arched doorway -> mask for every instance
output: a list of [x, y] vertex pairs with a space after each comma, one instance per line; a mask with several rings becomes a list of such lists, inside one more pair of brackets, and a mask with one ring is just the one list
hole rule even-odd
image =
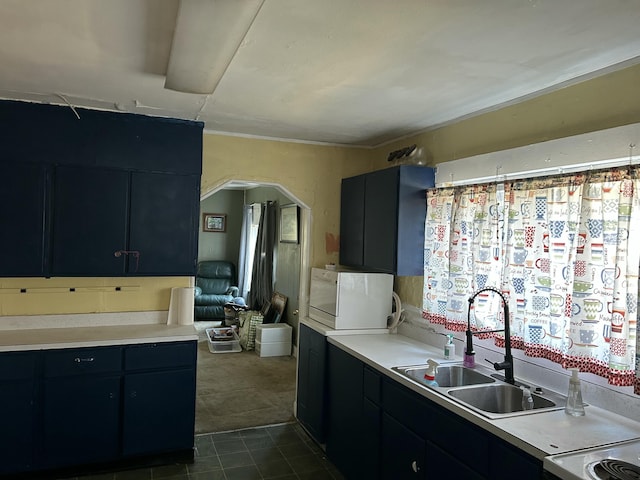
[[[207, 200], [223, 193], [227, 193], [226, 206], [221, 208], [233, 209], [235, 213], [228, 216], [229, 236], [234, 243], [234, 235], [239, 240], [239, 231], [241, 227], [241, 219], [236, 217], [241, 214], [241, 210], [232, 206], [240, 201], [242, 205], [256, 201], [267, 200], [270, 195], [276, 199], [280, 206], [287, 204], [296, 204], [299, 208], [299, 241], [298, 245], [279, 244], [278, 253], [276, 257], [276, 280], [275, 289], [288, 296], [287, 316], [286, 320], [294, 329], [294, 343], [296, 343], [299, 318], [307, 315], [308, 277], [307, 273], [310, 262], [310, 242], [311, 210], [305, 203], [280, 184], [276, 183], [236, 180], [230, 180], [201, 193], [201, 214], [203, 207], [207, 204]], [[209, 236], [202, 242], [202, 232], [200, 232], [201, 238], [199, 250], [199, 260], [207, 257], [210, 252], [201, 252], [200, 249], [215, 248], [209, 245], [211, 237], [221, 243], [220, 237]], [[239, 248], [234, 251], [225, 245], [227, 255], [232, 258], [239, 252]], [[229, 196], [228, 192], [238, 192]], [[297, 344], [294, 348], [295, 355]], [[238, 231], [232, 232], [232, 228]]]

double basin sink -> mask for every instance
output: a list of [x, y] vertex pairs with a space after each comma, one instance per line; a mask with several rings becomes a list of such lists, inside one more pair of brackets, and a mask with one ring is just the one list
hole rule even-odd
[[466, 367], [461, 364], [441, 364], [438, 368], [435, 379], [438, 384], [437, 388], [427, 384], [424, 376], [427, 371], [427, 365], [395, 367], [391, 369], [426, 387], [436, 390], [452, 400], [461, 404], [489, 418], [494, 419], [510, 416], [538, 413], [545, 411], [563, 409], [566, 403], [566, 397], [550, 391], [532, 391], [533, 409], [525, 411], [522, 406], [523, 392], [519, 383], [513, 385], [497, 379], [498, 375], [492, 374], [490, 369], [477, 365], [473, 368]]

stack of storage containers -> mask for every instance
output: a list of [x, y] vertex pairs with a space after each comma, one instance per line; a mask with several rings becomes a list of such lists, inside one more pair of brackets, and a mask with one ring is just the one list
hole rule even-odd
[[256, 335], [256, 351], [260, 357], [283, 356], [291, 356], [292, 330], [291, 326], [285, 323], [274, 323], [272, 324], [262, 324], [257, 326]]

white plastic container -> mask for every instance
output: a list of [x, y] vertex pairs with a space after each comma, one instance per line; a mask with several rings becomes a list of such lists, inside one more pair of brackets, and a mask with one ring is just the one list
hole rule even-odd
[[232, 339], [226, 339], [216, 340], [216, 333], [221, 329], [217, 328], [209, 328], [205, 330], [209, 348], [211, 353], [237, 353], [242, 351], [239, 340], [239, 338], [235, 332], [232, 332]]
[[291, 343], [292, 337], [292, 327], [285, 323], [274, 323], [272, 324], [261, 324], [256, 327], [256, 340], [262, 343], [278, 343], [285, 342]]
[[291, 342], [273, 342], [263, 343], [256, 339], [255, 345], [255, 349], [257, 354], [261, 357], [286, 356], [291, 355]]

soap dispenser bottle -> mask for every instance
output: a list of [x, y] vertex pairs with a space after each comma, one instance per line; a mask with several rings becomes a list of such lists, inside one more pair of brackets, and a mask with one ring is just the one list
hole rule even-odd
[[446, 359], [450, 359], [454, 358], [455, 354], [455, 345], [453, 342], [453, 338], [454, 338], [453, 334], [447, 334], [447, 342], [444, 346], [444, 358]]
[[437, 372], [438, 363], [431, 359], [427, 360], [428, 366], [424, 376], [425, 384], [428, 386], [437, 387], [439, 386], [435, 379], [435, 376]]
[[584, 405], [583, 405], [580, 380], [578, 376], [579, 368], [569, 368], [572, 374], [570, 378], [565, 413], [574, 416], [581, 416], [585, 415]]

